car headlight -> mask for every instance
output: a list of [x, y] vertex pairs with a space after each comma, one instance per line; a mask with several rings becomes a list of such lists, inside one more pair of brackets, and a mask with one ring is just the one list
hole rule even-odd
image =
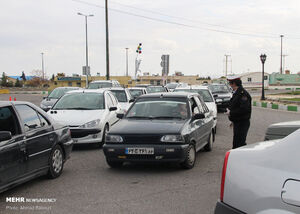
[[123, 138], [121, 136], [117, 135], [106, 135], [105, 142], [108, 142], [119, 143], [123, 142]]
[[78, 127], [83, 128], [92, 128], [98, 126], [100, 123], [100, 119], [96, 119], [98, 120], [94, 120], [84, 124]]
[[184, 138], [180, 135], [165, 135], [161, 138], [161, 142], [172, 142], [176, 143], [177, 142], [181, 143], [184, 142]]
[[216, 102], [222, 102], [222, 99], [216, 99]]

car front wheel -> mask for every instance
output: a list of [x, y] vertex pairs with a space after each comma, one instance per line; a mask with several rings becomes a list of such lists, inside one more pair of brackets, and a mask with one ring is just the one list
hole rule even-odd
[[212, 131], [209, 136], [207, 143], [204, 148], [205, 151], [212, 151], [213, 144], [214, 132]]
[[60, 176], [62, 172], [64, 163], [63, 160], [63, 153], [62, 149], [60, 145], [56, 145], [51, 152], [50, 158], [49, 161], [50, 168], [49, 169], [48, 176], [51, 178], [56, 178]]
[[194, 167], [196, 159], [196, 153], [195, 146], [192, 144], [190, 144], [187, 149], [186, 151], [185, 158], [184, 162], [181, 163], [181, 167], [185, 169], [190, 169]]

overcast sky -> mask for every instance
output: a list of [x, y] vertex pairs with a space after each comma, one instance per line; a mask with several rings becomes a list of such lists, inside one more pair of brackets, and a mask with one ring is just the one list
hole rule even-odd
[[[142, 42], [141, 68], [142, 72], [161, 73], [160, 60], [161, 54], [170, 54], [170, 74], [180, 70], [186, 75], [194, 75], [219, 77], [224, 74], [224, 54], [231, 55], [233, 73], [253, 72], [262, 70], [259, 56], [262, 52], [267, 54], [267, 60], [265, 66], [266, 73], [278, 72], [280, 67], [280, 34], [284, 34], [283, 45], [283, 53], [287, 54], [285, 67], [295, 73], [300, 72], [300, 0], [200, 0], [115, 0], [109, 2], [109, 8], [142, 16], [146, 18], [139, 17], [117, 12], [113, 10], [109, 10], [110, 59], [111, 75], [124, 75], [126, 66], [125, 47], [129, 47], [129, 74], [134, 75], [134, 62], [136, 55], [135, 51], [138, 43]], [[98, 73], [105, 76], [105, 27], [104, 0], [81, 0], [101, 7], [99, 7], [68, 0], [2, 0], [0, 12], [0, 73], [4, 72], [8, 75], [20, 75], [23, 70], [27, 76], [35, 69], [41, 69], [41, 52], [44, 52], [45, 66], [47, 76], [61, 72], [71, 75], [76, 73], [80, 75], [85, 64], [85, 40], [84, 17], [77, 15], [77, 12], [95, 15], [88, 20], [89, 58], [92, 76]], [[223, 33], [218, 31], [224, 31], [229, 33]]]

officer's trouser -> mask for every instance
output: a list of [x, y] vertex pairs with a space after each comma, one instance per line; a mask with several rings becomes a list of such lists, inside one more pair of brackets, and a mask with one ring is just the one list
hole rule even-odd
[[246, 139], [247, 135], [250, 125], [250, 120], [245, 120], [241, 121], [233, 122], [233, 149], [246, 145]]

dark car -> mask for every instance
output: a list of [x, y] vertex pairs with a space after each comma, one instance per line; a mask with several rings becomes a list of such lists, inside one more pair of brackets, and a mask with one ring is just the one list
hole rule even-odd
[[110, 130], [106, 137], [105, 144], [103, 148], [108, 165], [115, 167], [121, 166], [125, 162], [150, 162], [175, 162], [180, 163], [183, 168], [191, 169], [194, 166], [196, 158], [196, 152], [203, 148], [207, 151], [211, 151], [213, 142], [213, 127], [214, 123], [213, 118], [199, 94], [182, 92], [169, 92], [171, 93], [149, 94], [140, 96], [130, 108], [125, 115], [118, 115], [121, 120], [114, 126]]
[[232, 93], [228, 86], [225, 84], [212, 84], [207, 87], [211, 90], [211, 91], [215, 99], [216, 104], [218, 109], [225, 109], [229, 107], [230, 100], [232, 96]]
[[79, 87], [57, 87], [59, 88], [55, 88], [47, 97], [44, 97], [44, 98], [40, 104], [40, 107], [45, 111], [46, 111], [50, 110], [57, 101], [59, 99], [66, 93], [69, 91], [82, 89]]
[[1, 101], [0, 104], [0, 192], [4, 191], [19, 184], [45, 174], [48, 174], [50, 178], [56, 178], [62, 173], [64, 162], [69, 158], [73, 145], [73, 141], [71, 138], [69, 127], [64, 127], [52, 121], [43, 110], [28, 102], [7, 102]]

